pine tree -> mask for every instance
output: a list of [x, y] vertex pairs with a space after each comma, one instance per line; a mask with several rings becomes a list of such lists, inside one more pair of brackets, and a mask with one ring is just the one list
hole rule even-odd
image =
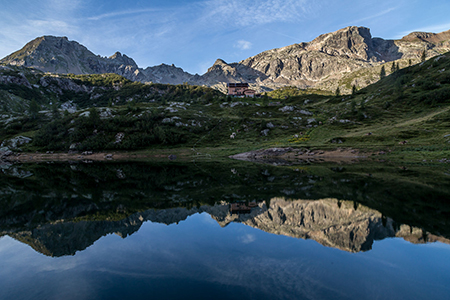
[[391, 74], [395, 72], [396, 70], [396, 66], [395, 62], [393, 62], [391, 68]]
[[426, 50], [424, 49], [421, 56], [421, 62], [424, 62], [426, 59]]
[[357, 91], [356, 85], [353, 85], [352, 88], [352, 95], [355, 95]]
[[396, 67], [396, 71], [399, 71], [400, 69], [399, 63], [397, 61]]
[[338, 86], [335, 92], [336, 97], [337, 96], [340, 96], [340, 90], [339, 86]]
[[386, 75], [385, 66], [383, 65], [380, 72], [380, 79], [383, 79]]

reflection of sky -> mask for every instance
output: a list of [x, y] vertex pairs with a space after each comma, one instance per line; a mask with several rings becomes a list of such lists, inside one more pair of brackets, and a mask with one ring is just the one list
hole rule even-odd
[[159, 299], [448, 299], [450, 276], [450, 247], [442, 244], [414, 245], [399, 239], [388, 239], [374, 243], [372, 251], [353, 254], [323, 246], [311, 240], [303, 240], [270, 234], [241, 224], [233, 223], [223, 229], [206, 214], [192, 216], [178, 225], [165, 225], [146, 222], [138, 232], [124, 239], [116, 235], [109, 235], [99, 240], [89, 248], [72, 256], [57, 258], [50, 258], [36, 252], [28, 246], [6, 237], [0, 239], [0, 299], [100, 299], [146, 298]]

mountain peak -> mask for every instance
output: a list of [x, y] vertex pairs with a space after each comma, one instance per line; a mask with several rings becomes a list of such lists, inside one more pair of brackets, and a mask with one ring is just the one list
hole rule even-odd
[[213, 65], [214, 66], [218, 65], [221, 66], [228, 65], [224, 60], [219, 58], [220, 59], [217, 59]]
[[113, 55], [108, 58], [113, 59], [121, 58], [122, 56], [121, 52], [118, 51], [113, 54]]
[[413, 32], [405, 36], [401, 39], [402, 41], [413, 42], [421, 42], [419, 41], [435, 44], [446, 42], [449, 44], [450, 36], [450, 30], [439, 33], [423, 32]]
[[118, 50], [116, 53], [109, 57], [109, 60], [111, 60], [118, 64], [127, 66], [131, 66], [134, 68], [138, 68], [138, 67], [136, 63], [133, 59], [129, 57], [124, 54], [121, 54]]
[[376, 57], [372, 50], [373, 47], [370, 29], [365, 27], [350, 26], [330, 33], [321, 35], [308, 44], [307, 49], [310, 50], [314, 50], [326, 53], [331, 55], [346, 56], [350, 58], [361, 59], [367, 61], [374, 57]]

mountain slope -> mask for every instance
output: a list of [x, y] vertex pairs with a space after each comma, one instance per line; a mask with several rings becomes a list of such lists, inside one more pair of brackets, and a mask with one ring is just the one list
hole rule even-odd
[[[206, 83], [217, 83], [225, 79], [231, 82], [239, 78], [244, 78], [249, 82], [272, 88], [276, 88], [289, 85], [304, 88], [312, 87], [328, 90], [333, 90], [340, 85], [344, 91], [350, 89], [353, 84], [364, 87], [379, 80], [380, 65], [388, 62], [401, 60], [402, 67], [407, 65], [407, 60], [411, 59], [414, 63], [418, 62], [423, 50], [427, 50], [427, 57], [431, 57], [450, 50], [450, 45], [448, 41], [449, 32], [437, 34], [415, 33], [400, 40], [387, 40], [372, 37], [368, 28], [352, 26], [342, 29], [335, 32], [324, 34], [308, 43], [300, 43], [277, 49], [266, 51], [237, 63], [228, 65], [232, 68], [234, 72], [222, 67], [222, 73], [218, 73], [218, 68], [210, 69], [203, 77]], [[248, 76], [248, 68], [255, 74], [262, 74], [255, 78]], [[350, 77], [350, 84], [344, 85], [345, 79]], [[366, 74], [354, 73], [361, 70], [367, 70]], [[425, 36], [428, 38], [411, 38], [411, 36]]]

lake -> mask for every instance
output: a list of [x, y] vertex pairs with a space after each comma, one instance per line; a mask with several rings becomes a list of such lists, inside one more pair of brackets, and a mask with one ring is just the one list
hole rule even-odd
[[342, 164], [328, 163], [278, 166], [237, 161], [221, 162], [100, 162], [79, 162], [2, 165], [0, 176], [0, 299], [7, 299], [250, 299], [450, 299], [450, 165], [377, 163]]

